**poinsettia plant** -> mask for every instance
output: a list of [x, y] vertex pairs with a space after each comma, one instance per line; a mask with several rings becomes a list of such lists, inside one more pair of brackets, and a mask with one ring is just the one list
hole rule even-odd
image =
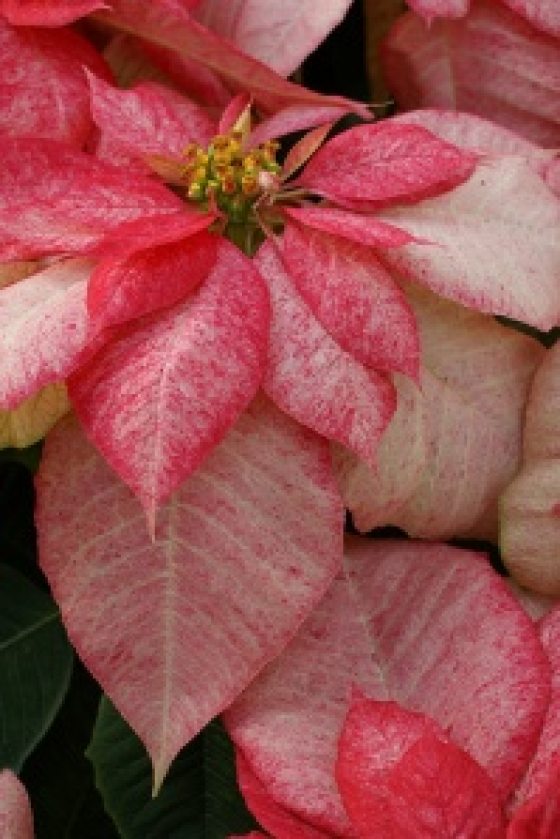
[[[436, 602], [457, 560], [477, 596], [487, 584], [490, 629], [480, 640], [480, 657], [502, 632], [516, 641], [492, 651], [489, 665], [501, 695], [478, 696], [477, 716], [499, 701], [509, 711], [497, 722], [503, 734], [494, 760], [460, 731], [483, 737], [464, 707], [450, 714], [438, 711], [457, 674], [449, 639], [465, 638], [461, 584], [452, 589], [448, 621], [437, 631], [449, 659], [435, 657], [443, 682], [400, 708], [374, 704], [406, 694], [405, 668], [387, 693], [365, 675], [371, 652], [353, 624], [362, 607], [335, 604], [363, 585], [343, 559], [344, 507], [361, 531], [389, 523], [421, 538], [498, 537], [498, 497], [520, 468], [526, 394], [545, 351], [537, 340], [494, 321], [497, 314], [545, 331], [556, 325], [560, 313], [557, 174], [555, 154], [481, 119], [444, 112], [416, 112], [375, 123], [366, 105], [317, 93], [286, 79], [347, 10], [349, 2], [282, 4], [116, 0], [110, 3], [0, 3], [5, 81], [0, 82], [3, 167], [0, 176], [0, 441], [21, 448], [45, 437], [36, 480], [37, 553], [54, 601], [8, 570], [4, 590], [21, 611], [9, 610], [5, 627], [50, 626], [58, 667], [40, 666], [38, 683], [49, 682], [27, 712], [25, 732], [6, 747], [5, 766], [19, 772], [64, 700], [70, 704], [85, 671], [71, 678], [72, 657], [58, 618], [80, 660], [105, 694], [88, 751], [107, 810], [123, 835], [161, 835], [171, 788], [191, 773], [196, 749], [204, 749], [221, 774], [232, 762], [224, 732], [209, 722], [221, 712], [240, 753], [240, 784], [256, 817], [274, 836], [311, 835], [366, 835], [376, 807], [384, 811], [393, 782], [374, 738], [394, 737], [390, 750], [421, 743], [402, 770], [405, 785], [417, 759], [433, 777], [448, 764], [461, 779], [435, 803], [422, 786], [415, 793], [450, 824], [467, 813], [477, 826], [486, 811], [501, 832], [511, 797], [534, 755], [550, 701], [550, 666], [535, 628], [478, 558], [443, 554], [431, 577], [419, 576], [418, 602], [400, 613], [395, 602], [418, 571], [409, 563], [372, 553], [371, 565], [381, 576], [373, 593], [399, 629], [420, 642], [423, 604]], [[317, 719], [297, 700], [303, 723], [295, 736], [329, 743], [319, 791], [298, 763], [286, 794], [280, 759], [267, 748], [289, 717], [289, 696], [271, 698], [272, 714], [247, 740], [237, 720], [270, 668], [288, 667], [281, 684], [302, 678], [289, 653], [312, 625], [341, 612], [333, 627], [310, 631], [335, 640], [312, 653], [312, 668], [342, 668], [333, 720]], [[4, 773], [6, 808], [30, 835], [29, 812], [16, 778]], [[231, 805], [240, 816], [212, 828], [222, 836], [250, 825], [240, 798]], [[354, 746], [375, 754], [353, 778]], [[340, 748], [337, 794], [331, 758], [349, 708]], [[182, 796], [172, 824], [189, 824], [188, 805]], [[421, 565], [429, 573], [433, 549], [409, 548], [426, 556]], [[270, 48], [279, 31], [287, 33], [281, 51]], [[478, 811], [456, 805], [480, 795]], [[342, 130], [336, 121], [348, 113], [356, 124]], [[129, 797], [137, 782], [141, 765], [142, 798]], [[144, 811], [151, 784], [157, 809]], [[22, 53], [32, 70], [21, 74]]]

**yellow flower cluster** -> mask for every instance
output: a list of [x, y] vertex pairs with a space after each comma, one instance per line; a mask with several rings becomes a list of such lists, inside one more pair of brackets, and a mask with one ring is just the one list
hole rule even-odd
[[255, 199], [266, 190], [270, 182], [270, 176], [278, 176], [282, 169], [275, 158], [280, 145], [275, 141], [269, 141], [247, 152], [243, 150], [241, 132], [234, 131], [230, 134], [217, 135], [206, 150], [194, 143], [188, 144], [183, 153], [184, 163], [182, 171], [188, 198], [194, 202], [208, 204], [211, 200], [234, 221], [243, 221]]

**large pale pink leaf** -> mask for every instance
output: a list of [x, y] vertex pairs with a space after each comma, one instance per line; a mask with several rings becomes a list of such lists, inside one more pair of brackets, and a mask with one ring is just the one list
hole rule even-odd
[[394, 379], [397, 398], [397, 408], [376, 450], [376, 461], [373, 469], [363, 457], [356, 457], [349, 449], [339, 445], [333, 445], [333, 464], [345, 505], [351, 512], [354, 524], [359, 531], [366, 532], [379, 525], [388, 524], [396, 520], [403, 506], [416, 493], [428, 463], [428, 408], [419, 387], [407, 377], [395, 374]]
[[273, 662], [225, 714], [226, 725], [253, 770], [275, 800], [319, 828], [348, 837], [353, 835], [333, 781], [336, 749], [353, 683], [372, 699], [395, 700], [408, 709], [428, 714], [445, 730], [450, 739], [483, 766], [505, 800], [518, 781], [536, 745], [549, 698], [549, 666], [531, 620], [481, 556], [442, 545], [356, 540], [349, 549], [345, 576], [338, 577], [327, 596], [280, 658]]
[[83, 67], [88, 67], [103, 75], [109, 73], [101, 58], [86, 40], [67, 29], [53, 31], [30, 28], [15, 29], [5, 22], [0, 15], [0, 130], [14, 136], [47, 137], [81, 147], [88, 138], [93, 127], [89, 103], [89, 94]]
[[157, 506], [195, 470], [225, 434], [254, 396], [264, 376], [269, 320], [269, 303], [265, 285], [250, 260], [226, 240], [221, 240], [215, 265], [203, 285], [176, 306], [124, 325], [121, 334], [69, 379], [70, 397], [90, 437], [120, 476], [135, 492], [146, 510], [149, 526], [153, 531]]
[[79, 253], [96, 247], [106, 234], [131, 221], [143, 220], [146, 224], [160, 229], [165, 241], [165, 217], [183, 211], [184, 203], [164, 186], [146, 177], [131, 174], [55, 141], [26, 138], [11, 138], [4, 136], [2, 140], [2, 166], [0, 170], [0, 260], [20, 259], [55, 253]]
[[100, 327], [117, 325], [179, 302], [198, 286], [209, 274], [215, 262], [219, 239], [212, 234], [201, 232], [179, 241], [136, 252], [127, 258], [103, 261], [93, 272], [88, 285], [88, 311], [94, 323]]
[[22, 26], [34, 26], [59, 27], [72, 22], [94, 11], [109, 6], [102, 0], [0, 0], [0, 14], [12, 24]]
[[90, 74], [92, 115], [101, 133], [96, 153], [100, 158], [123, 165], [134, 164], [150, 153], [178, 157], [190, 141], [206, 147], [216, 131], [216, 125], [204, 110], [176, 92], [154, 82], [142, 82], [131, 89], [123, 90], [112, 86]]
[[67, 260], [53, 265], [0, 291], [0, 407], [13, 408], [47, 384], [65, 379], [84, 356], [98, 347], [102, 336], [95, 337], [89, 332], [86, 305], [86, 284], [94, 264], [86, 260]]
[[212, 30], [236, 44], [242, 50], [285, 76], [291, 74], [341, 20], [351, 4], [350, 0], [324, 0], [319, 4], [314, 0], [289, 0], [263, 4], [261, 0], [228, 0], [227, 5], [220, 0], [202, 0], [195, 8], [195, 17]]
[[547, 354], [535, 377], [527, 407], [524, 441], [525, 462], [519, 474], [508, 487], [501, 500], [501, 545], [504, 561], [518, 582], [539, 592], [558, 596], [560, 592], [560, 430], [558, 412], [560, 404], [560, 344], [556, 344]]
[[412, 535], [430, 538], [447, 538], [459, 535], [474, 535], [484, 538], [495, 538], [497, 530], [497, 499], [519, 467], [521, 456], [521, 434], [526, 398], [534, 371], [544, 352], [536, 341], [497, 324], [494, 320], [410, 287], [408, 294], [419, 324], [422, 353], [420, 393], [401, 380], [397, 380], [398, 407], [395, 419], [382, 439], [378, 452], [378, 469], [374, 473], [365, 465], [338, 451], [337, 461], [342, 493], [359, 529], [365, 531], [382, 524], [397, 524]]
[[505, 824], [499, 799], [491, 780], [481, 767], [464, 751], [452, 743], [441, 728], [426, 716], [408, 711], [393, 702], [374, 702], [358, 694], [353, 699], [339, 742], [336, 777], [345, 807], [359, 837], [388, 836], [416, 837], [431, 836], [443, 839], [505, 839]]
[[342, 508], [331, 477], [326, 445], [260, 398], [252, 405], [202, 467], [178, 491], [162, 510], [155, 541], [149, 542], [138, 502], [89, 444], [73, 420], [64, 420], [47, 439], [37, 483], [38, 501], [37, 521], [41, 561], [70, 637], [81, 658], [146, 745], [154, 763], [156, 788], [175, 754], [200, 728], [230, 703], [268, 661], [278, 654], [323, 594], [340, 565]]
[[376, 463], [376, 453], [381, 435], [389, 422], [395, 407], [395, 396], [391, 384], [374, 371], [366, 369], [343, 350], [320, 325], [295, 289], [273, 244], [268, 242], [260, 249], [255, 262], [269, 289], [272, 313], [269, 341], [267, 369], [263, 384], [265, 390], [281, 409], [325, 437], [342, 442], [374, 467]]
[[406, 125], [388, 120], [378, 123], [354, 127], [329, 140], [311, 159], [298, 179], [299, 183], [335, 201], [359, 201], [385, 203], [400, 201], [412, 201], [437, 194], [459, 184], [471, 175], [476, 166], [476, 156], [441, 140], [419, 126]]
[[264, 785], [251, 769], [249, 764], [241, 752], [237, 751], [236, 767], [238, 783], [248, 808], [262, 826], [268, 830], [275, 839], [328, 839], [332, 835], [319, 830], [303, 821], [294, 814], [279, 805], [271, 796]]
[[[471, 12], [460, 20], [435, 21], [429, 28], [411, 12], [402, 16], [393, 27], [382, 51], [383, 63], [389, 87], [401, 108], [406, 109], [427, 107], [448, 108], [471, 112], [495, 121], [542, 145], [554, 147], [560, 142], [560, 66], [557, 41], [535, 29], [495, 0], [484, 0], [473, 5]], [[534, 9], [539, 5], [530, 0]]]
[[99, 17], [125, 31], [140, 36], [161, 47], [165, 47], [177, 53], [179, 57], [197, 62], [216, 72], [229, 83], [252, 95], [255, 101], [266, 113], [272, 113], [290, 104], [339, 105], [368, 117], [369, 113], [367, 108], [339, 97], [326, 97], [285, 80], [266, 65], [247, 55], [223, 38], [200, 24], [182, 8], [176, 0], [161, 0], [156, 4], [147, 4], [141, 0], [113, 0], [110, 13], [100, 13]]
[[24, 787], [13, 772], [5, 768], [0, 774], [0, 833], [4, 839], [34, 839], [33, 818], [28, 797]]
[[402, 291], [370, 250], [338, 237], [333, 237], [316, 230], [287, 222], [282, 242], [282, 255], [289, 275], [316, 318], [342, 348], [364, 365], [382, 371], [399, 371], [415, 377], [418, 370], [418, 340], [414, 318]]
[[385, 209], [377, 216], [382, 220], [402, 228], [419, 239], [426, 240], [419, 244], [413, 243], [382, 252], [385, 263], [416, 282], [422, 283], [437, 293], [480, 311], [502, 314], [548, 330], [560, 319], [560, 238], [557, 234], [560, 221], [560, 202], [523, 158], [503, 157], [484, 163], [467, 182], [448, 193], [412, 206]]

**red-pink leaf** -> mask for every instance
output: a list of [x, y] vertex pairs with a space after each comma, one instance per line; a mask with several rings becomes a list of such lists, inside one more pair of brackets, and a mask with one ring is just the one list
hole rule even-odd
[[14, 773], [8, 769], [4, 769], [0, 774], [0, 834], [3, 839], [34, 839], [33, 818], [29, 801], [27, 794], [23, 786]]
[[157, 223], [165, 235], [165, 217], [183, 210], [184, 203], [164, 186], [146, 177], [131, 174], [55, 141], [2, 137], [2, 166], [0, 170], [0, 260], [27, 258], [55, 253], [80, 253], [96, 247], [107, 233], [116, 230], [123, 224], [142, 219], [151, 224]]
[[216, 260], [218, 237], [206, 232], [201, 232], [185, 239], [134, 253], [130, 257], [102, 262], [93, 272], [88, 285], [88, 311], [94, 323], [99, 327], [117, 325], [179, 302], [197, 287], [209, 274]]
[[518, 808], [514, 813], [508, 826], [507, 839], [557, 839], [560, 832], [560, 761], [557, 757], [549, 768], [548, 775], [548, 783]]
[[87, 279], [94, 264], [83, 259], [56, 263], [44, 270], [5, 288], [0, 291], [0, 406], [4, 409], [13, 408], [47, 384], [65, 379], [87, 353], [99, 348], [100, 335], [96, 340], [89, 330], [86, 307], [86, 291]]
[[338, 577], [329, 594], [306, 623], [297, 638], [224, 715], [229, 729], [253, 770], [275, 800], [315, 826], [347, 836], [353, 836], [334, 784], [335, 747], [344, 721], [351, 684], [359, 685], [367, 695], [378, 700], [394, 699], [408, 709], [428, 714], [445, 730], [452, 741], [485, 767], [504, 801], [515, 786], [535, 748], [548, 702], [550, 680], [548, 665], [534, 627], [501, 580], [480, 556], [440, 544], [355, 541], [349, 550], [345, 577]]
[[351, 356], [344, 352], [321, 326], [293, 287], [273, 244], [269, 242], [261, 248], [256, 258], [256, 264], [269, 289], [272, 310], [267, 369], [263, 385], [265, 390], [281, 409], [326, 438], [342, 442], [374, 467], [379, 440], [394, 412], [395, 398], [391, 384], [373, 371], [366, 369]]
[[[257, 125], [250, 137], [250, 146], [254, 147], [268, 140], [283, 136], [292, 132], [301, 131], [316, 127], [320, 128], [317, 135], [325, 138], [332, 125], [347, 112], [345, 108], [321, 105], [310, 106], [306, 105], [292, 105], [284, 108], [280, 111]], [[290, 153], [294, 152], [292, 147]]]
[[288, 222], [286, 226], [282, 243], [282, 256], [293, 282], [317, 319], [341, 347], [363, 364], [381, 371], [401, 371], [413, 377], [417, 376], [419, 351], [415, 320], [403, 293], [371, 251], [352, 242]]
[[409, 0], [408, 4], [414, 12], [422, 16], [429, 22], [436, 17], [440, 17], [459, 18], [466, 14], [469, 8], [470, 0]]
[[517, 157], [502, 157], [481, 165], [469, 181], [449, 193], [422, 202], [414, 206], [385, 209], [377, 216], [382, 220], [402, 228], [424, 242], [384, 251], [383, 261], [409, 278], [426, 286], [438, 294], [481, 311], [505, 315], [547, 330], [557, 323], [560, 316], [560, 239], [557, 234], [560, 221], [560, 203], [526, 161]]
[[151, 530], [154, 526], [157, 506], [197, 467], [223, 437], [254, 396], [264, 375], [269, 321], [269, 304], [265, 285], [250, 260], [226, 240], [221, 240], [214, 268], [202, 286], [184, 301], [171, 308], [124, 325], [119, 336], [69, 379], [69, 393], [77, 412], [89, 435], [112, 466], [137, 495], [145, 509]]
[[321, 146], [328, 135], [332, 127], [332, 122], [325, 125], [320, 125], [308, 132], [298, 141], [289, 150], [284, 161], [282, 169], [282, 180], [290, 178], [317, 150]]
[[560, 38], [560, 8], [555, 0], [525, 0], [504, 0], [505, 3], [514, 11], [523, 16], [533, 25]]
[[550, 701], [537, 748], [523, 781], [516, 793], [515, 802], [522, 805], [534, 798], [539, 798], [555, 784], [556, 788], [557, 809], [556, 816], [560, 821], [560, 789], [557, 784], [560, 779], [560, 609], [557, 605], [553, 610], [543, 617], [539, 625], [539, 635], [551, 666], [551, 692]]
[[93, 119], [102, 133], [95, 152], [100, 158], [123, 165], [137, 164], [145, 155], [156, 154], [178, 157], [190, 141], [206, 147], [216, 131], [217, 125], [204, 110], [176, 92], [154, 82], [142, 82], [131, 89], [123, 90], [106, 83], [89, 73]]
[[497, 501], [500, 494], [518, 470], [521, 458], [521, 433], [528, 391], [535, 369], [545, 353], [536, 341], [497, 324], [493, 319], [465, 309], [412, 286], [407, 292], [419, 324], [422, 361], [419, 392], [401, 379], [397, 380], [398, 410], [379, 446], [377, 467], [375, 471], [339, 452], [337, 457], [342, 493], [359, 529], [365, 531], [382, 524], [395, 524], [413, 535], [428, 538], [448, 538], [459, 535], [496, 539], [498, 523]]
[[199, 729], [231, 702], [265, 664], [279, 653], [320, 598], [340, 565], [342, 508], [331, 478], [326, 444], [288, 419], [263, 398], [256, 400], [206, 462], [180, 489], [162, 510], [155, 542], [148, 540], [142, 512], [130, 491], [118, 480], [71, 419], [64, 420], [47, 439], [37, 482], [38, 500], [37, 521], [41, 561], [71, 639], [83, 661], [145, 744], [152, 757], [157, 788], [175, 754]]
[[557, 150], [544, 148], [520, 136], [509, 129], [483, 118], [472, 114], [426, 108], [421, 110], [412, 111], [393, 118], [395, 121], [420, 125], [446, 140], [464, 149], [479, 153], [490, 153], [494, 155], [517, 155], [525, 158], [530, 166], [541, 176], [552, 192], [560, 196], [560, 161]]
[[284, 212], [287, 216], [300, 224], [323, 232], [342, 237], [369, 247], [398, 247], [413, 241], [412, 237], [405, 231], [380, 221], [374, 217], [331, 207], [318, 207], [310, 206], [301, 208], [291, 207], [284, 208]]
[[431, 836], [443, 839], [505, 839], [505, 824], [497, 793], [488, 775], [468, 754], [452, 743], [438, 725], [426, 716], [407, 711], [394, 702], [377, 702], [355, 695], [339, 741], [336, 777], [344, 805], [359, 837], [388, 836], [416, 837]]
[[421, 127], [386, 120], [380, 123], [358, 126], [336, 136], [321, 147], [298, 178], [298, 183], [336, 201], [391, 203], [398, 201], [413, 201], [438, 194], [459, 184], [469, 177], [475, 169], [477, 157], [441, 140]]
[[109, 7], [105, 0], [0, 0], [0, 14], [12, 24], [20, 26], [34, 26], [59, 27], [72, 22], [96, 10]]
[[[495, 0], [478, 0], [466, 17], [456, 21], [436, 21], [428, 28], [415, 14], [409, 13], [399, 18], [390, 33], [382, 50], [383, 65], [388, 84], [399, 105], [404, 109], [431, 107], [456, 109], [474, 113], [499, 123], [544, 146], [558, 147], [560, 139], [560, 73], [557, 41], [535, 29]], [[541, 4], [528, 0], [535, 10]]]
[[220, 0], [201, 0], [194, 11], [195, 16], [212, 30], [232, 42], [244, 52], [258, 59], [283, 76], [288, 76], [297, 69], [304, 60], [342, 19], [351, 4], [349, 0], [324, 0], [319, 4], [314, 0], [289, 0], [263, 4], [261, 0], [228, 0], [227, 5]]
[[84, 145], [93, 127], [89, 103], [89, 92], [83, 69], [84, 65], [105, 76], [109, 72], [100, 56], [85, 39], [67, 29], [52, 31], [29, 28], [14, 29], [0, 17], [0, 130], [14, 136], [44, 137], [66, 142], [79, 148]]
[[166, 214], [163, 225], [160, 217], [141, 217], [128, 222], [124, 222], [108, 233], [91, 249], [91, 253], [100, 259], [123, 260], [139, 251], [143, 251], [153, 247], [174, 245], [180, 241], [208, 229], [219, 216], [215, 211], [203, 212], [184, 204], [179, 211]]
[[329, 839], [330, 835], [307, 824], [295, 815], [278, 804], [268, 792], [266, 788], [252, 771], [249, 764], [238, 749], [236, 756], [237, 779], [242, 793], [248, 808], [261, 825], [276, 839]]
[[285, 80], [264, 64], [247, 55], [229, 42], [200, 24], [173, 0], [158, 0], [157, 4], [148, 4], [141, 0], [111, 0], [111, 12], [98, 14], [102, 19], [124, 30], [141, 37], [161, 47], [166, 47], [186, 59], [197, 62], [216, 72], [242, 91], [250, 94], [266, 113], [272, 113], [290, 104], [304, 104], [340, 106], [369, 117], [368, 108], [339, 97], [326, 97]]

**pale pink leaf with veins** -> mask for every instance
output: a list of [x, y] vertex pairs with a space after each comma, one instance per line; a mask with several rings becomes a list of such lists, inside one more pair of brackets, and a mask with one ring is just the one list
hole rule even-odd
[[[560, 141], [560, 65], [557, 40], [539, 32], [496, 0], [475, 3], [469, 14], [459, 20], [436, 20], [428, 27], [411, 12], [399, 18], [388, 35], [381, 52], [387, 82], [400, 107], [407, 110], [426, 107], [447, 108], [471, 112], [495, 121], [544, 146], [557, 147]], [[534, 0], [528, 0], [533, 9], [537, 9]]]
[[255, 395], [264, 375], [269, 321], [269, 304], [265, 286], [250, 260], [225, 239], [220, 241], [217, 261], [206, 281], [191, 295], [173, 307], [125, 324], [108, 345], [69, 379], [70, 398], [88, 434], [115, 470], [137, 495], [146, 512], [149, 528], [153, 532], [157, 507], [197, 467], [221, 439]]
[[341, 441], [374, 467], [379, 440], [394, 412], [395, 400], [392, 385], [376, 372], [365, 368], [343, 350], [321, 326], [293, 286], [273, 243], [268, 242], [261, 247], [255, 262], [270, 291], [272, 316], [270, 331], [267, 369], [263, 384], [265, 391], [282, 410], [328, 439]]
[[202, 0], [193, 11], [198, 20], [220, 35], [236, 44], [240, 49], [271, 67], [281, 75], [288, 76], [297, 69], [304, 60], [342, 19], [350, 6], [350, 0], [323, 0], [320, 4], [313, 0], [287, 0], [263, 4], [262, 0], [228, 0], [227, 5], [220, 0]]
[[452, 741], [482, 765], [505, 800], [514, 788], [536, 746], [548, 702], [550, 681], [548, 664], [532, 622], [481, 556], [442, 545], [354, 540], [348, 550], [345, 576], [339, 576], [328, 594], [281, 657], [273, 662], [225, 714], [226, 726], [254, 772], [278, 804], [289, 809], [318, 828], [349, 837], [354, 835], [333, 781], [337, 744], [346, 713], [352, 684], [374, 700], [397, 700], [403, 707], [429, 715], [445, 730]]
[[[560, 238], [557, 233], [560, 222], [560, 200], [551, 192], [523, 158], [505, 156], [481, 164], [470, 179], [450, 192], [412, 206], [387, 208], [376, 215], [379, 219], [402, 228], [424, 242], [405, 245], [401, 248], [383, 251], [382, 258], [385, 263], [415, 282], [421, 283], [440, 295], [481, 311], [504, 315], [531, 324], [542, 330], [549, 330], [560, 319]], [[532, 247], [525, 246], [529, 238]]]
[[267, 662], [277, 656], [324, 593], [341, 562], [342, 508], [333, 484], [326, 445], [320, 438], [307, 432], [261, 397], [254, 402], [221, 444], [161, 510], [155, 541], [149, 541], [138, 502], [91, 446], [73, 419], [65, 420], [48, 436], [37, 481], [38, 504], [37, 521], [41, 561], [73, 646], [121, 713], [145, 743], [154, 763], [155, 788], [159, 786], [173, 757], [210, 719], [229, 705]]
[[29, 799], [24, 787], [13, 772], [5, 768], [0, 774], [0, 834], [3, 839], [34, 839], [33, 819]]
[[85, 357], [99, 347], [103, 336], [95, 337], [89, 330], [86, 306], [86, 285], [94, 264], [87, 260], [68, 260], [53, 265], [0, 291], [0, 408], [14, 408], [45, 385], [65, 379]]
[[535, 377], [528, 401], [524, 434], [524, 463], [522, 469], [505, 491], [500, 503], [501, 515], [501, 529], [500, 540], [504, 562], [516, 580], [521, 584], [540, 593], [558, 596], [560, 592], [560, 426], [559, 422], [560, 398], [560, 344], [556, 344], [547, 354]]
[[460, 535], [495, 539], [497, 527], [497, 498], [519, 467], [521, 456], [521, 431], [527, 394], [534, 371], [544, 352], [536, 341], [499, 325], [489, 318], [463, 308], [411, 286], [407, 293], [418, 321], [422, 349], [420, 391], [401, 378], [396, 380], [398, 399], [397, 412], [378, 448], [378, 468], [375, 472], [339, 448], [335, 451], [335, 459], [343, 496], [360, 530], [365, 531], [382, 524], [397, 525], [413, 535], [428, 538], [447, 538]]

